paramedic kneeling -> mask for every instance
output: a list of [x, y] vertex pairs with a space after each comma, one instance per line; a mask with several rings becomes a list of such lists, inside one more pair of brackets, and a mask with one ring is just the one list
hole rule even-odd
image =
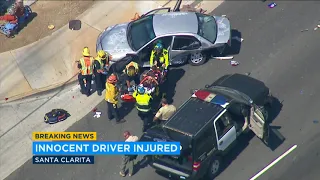
[[159, 109], [154, 118], [153, 121], [160, 123], [162, 123], [168, 120], [176, 111], [176, 107], [174, 105], [168, 104], [168, 103], [167, 99], [163, 98], [161, 101], [161, 103], [162, 107]]

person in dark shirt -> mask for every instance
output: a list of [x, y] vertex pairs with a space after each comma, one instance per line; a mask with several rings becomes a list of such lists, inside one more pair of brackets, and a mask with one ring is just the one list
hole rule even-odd
[[107, 59], [108, 59], [107, 55], [104, 50], [100, 50], [99, 52], [98, 50], [97, 56], [94, 61], [93, 70], [94, 68], [93, 74], [94, 72], [96, 87], [97, 93], [100, 97], [102, 94], [102, 92], [104, 88], [105, 81], [104, 68], [107, 63]]

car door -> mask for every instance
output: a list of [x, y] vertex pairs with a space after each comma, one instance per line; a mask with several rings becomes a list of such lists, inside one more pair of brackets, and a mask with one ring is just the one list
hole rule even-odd
[[215, 119], [214, 123], [214, 127], [215, 129], [217, 142], [218, 150], [223, 151], [227, 149], [231, 144], [235, 142], [237, 136], [236, 133], [236, 128], [234, 124], [230, 119], [226, 118], [226, 111], [227, 110], [223, 111], [219, 117]]
[[181, 35], [177, 36], [174, 36], [173, 44], [171, 50], [170, 55], [170, 59], [172, 59], [172, 61], [182, 61], [186, 62], [187, 59], [190, 54], [197, 51], [200, 51], [202, 46], [200, 41], [198, 39], [191, 35]]
[[251, 108], [250, 116], [250, 120], [249, 127], [256, 135], [259, 138], [267, 145], [268, 145], [269, 131], [269, 126], [264, 117], [262, 109], [261, 109], [257, 106], [253, 104]]
[[157, 42], [161, 42], [164, 48], [168, 50], [169, 54], [169, 58], [170, 56], [170, 51], [172, 43], [173, 36], [163, 36], [165, 37], [161, 37], [157, 38], [150, 42], [138, 51], [138, 55], [141, 62], [140, 66], [141, 65], [143, 67], [150, 67], [150, 59], [151, 51], [152, 51], [154, 47]]
[[167, 13], [171, 11], [171, 8], [169, 7], [162, 7], [164, 8], [160, 8], [154, 9], [140, 16], [143, 17], [154, 14], [162, 14]]

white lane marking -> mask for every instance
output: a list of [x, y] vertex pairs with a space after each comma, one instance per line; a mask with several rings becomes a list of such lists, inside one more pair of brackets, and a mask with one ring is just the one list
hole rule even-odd
[[250, 179], [251, 180], [255, 180], [264, 173], [277, 163], [290, 153], [295, 149], [297, 148], [297, 145], [292, 146], [290, 149], [289, 149], [276, 159], [273, 161], [267, 166]]

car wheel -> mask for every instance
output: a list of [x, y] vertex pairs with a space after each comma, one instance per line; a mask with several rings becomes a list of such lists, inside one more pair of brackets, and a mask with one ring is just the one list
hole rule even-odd
[[189, 63], [194, 66], [198, 66], [204, 64], [206, 60], [206, 57], [204, 53], [200, 52], [197, 52], [190, 54]]
[[208, 172], [207, 176], [208, 174], [208, 178], [212, 179], [216, 177], [220, 172], [221, 168], [221, 159], [219, 157], [215, 157], [212, 161], [209, 168]]

